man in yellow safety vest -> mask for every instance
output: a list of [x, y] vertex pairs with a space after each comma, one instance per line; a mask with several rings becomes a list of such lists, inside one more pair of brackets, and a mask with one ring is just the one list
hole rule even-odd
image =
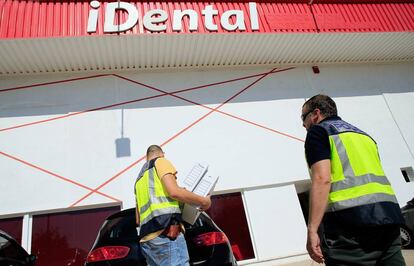
[[211, 201], [209, 196], [205, 197], [197, 195], [178, 186], [176, 180], [176, 176], [177, 172], [173, 165], [164, 157], [164, 153], [160, 146], [152, 145], [147, 149], [146, 157], [147, 161], [142, 168], [135, 183], [136, 215], [137, 225], [140, 225], [140, 243], [142, 252], [149, 266], [169, 265], [189, 265], [189, 258], [185, 239], [182, 233], [183, 231], [180, 203], [186, 203], [198, 206], [203, 210], [209, 209]]
[[309, 254], [314, 261], [328, 265], [370, 265], [403, 266], [405, 262], [401, 252], [400, 227], [403, 221], [400, 209], [393, 190], [382, 168], [376, 143], [368, 134], [338, 117], [336, 103], [327, 95], [316, 95], [306, 101], [302, 108], [302, 122], [307, 131], [305, 146], [305, 153], [311, 176], [310, 204], [307, 241], [307, 249]]

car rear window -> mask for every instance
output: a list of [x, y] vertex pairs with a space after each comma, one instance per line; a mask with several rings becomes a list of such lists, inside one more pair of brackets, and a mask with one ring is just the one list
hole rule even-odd
[[135, 222], [135, 217], [127, 216], [123, 216], [125, 217], [117, 217], [106, 221], [103, 226], [100, 233], [101, 234], [101, 238], [108, 239], [118, 239], [123, 238], [121, 239], [130, 238], [136, 238], [138, 237]]
[[[6, 236], [0, 235], [0, 257], [5, 258], [20, 260], [23, 260], [25, 257], [25, 252], [17, 243], [13, 241], [8, 239], [7, 237], [11, 237], [6, 234], [4, 235]], [[3, 264], [0, 263], [2, 266]]]

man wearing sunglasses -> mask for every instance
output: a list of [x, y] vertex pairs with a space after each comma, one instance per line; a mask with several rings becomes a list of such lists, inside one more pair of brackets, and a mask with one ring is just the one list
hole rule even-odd
[[338, 117], [336, 103], [327, 95], [316, 95], [305, 102], [302, 108], [302, 122], [307, 131], [307, 135], [305, 143], [305, 155], [311, 173], [312, 183], [310, 193], [310, 204], [307, 243], [307, 249], [309, 254], [314, 261], [328, 265], [406, 265], [401, 252], [400, 229], [403, 220], [399, 206], [393, 190], [383, 171], [379, 157], [376, 143], [368, 134]]

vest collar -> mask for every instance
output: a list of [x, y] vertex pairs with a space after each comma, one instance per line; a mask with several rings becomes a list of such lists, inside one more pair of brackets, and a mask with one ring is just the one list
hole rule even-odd
[[338, 116], [331, 116], [329, 117], [328, 117], [320, 121], [318, 124], [322, 124], [320, 123], [331, 120], [343, 120]]

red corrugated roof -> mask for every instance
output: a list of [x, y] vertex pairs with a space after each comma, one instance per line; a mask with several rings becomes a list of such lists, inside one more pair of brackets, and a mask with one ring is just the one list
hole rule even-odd
[[414, 1], [412, 0], [312, 0], [314, 1], [310, 0], [305, 2], [308, 2], [306, 3], [321, 4], [328, 4], [326, 3], [333, 4], [370, 4], [389, 3], [413, 3]]
[[316, 4], [312, 6], [316, 23], [319, 30], [325, 32], [390, 32], [413, 31], [414, 27], [414, 4], [354, 4], [350, 5], [336, 4]]
[[[130, 1], [139, 11], [138, 23], [131, 29], [119, 34], [135, 34], [152, 33], [143, 27], [142, 22], [143, 16], [149, 9], [164, 9], [168, 14], [170, 19], [166, 21], [167, 30], [161, 33], [175, 34], [184, 33], [210, 33], [212, 32], [205, 29], [204, 18], [201, 13], [205, 6], [211, 4], [218, 10], [220, 15], [228, 9], [244, 10], [246, 30], [230, 32], [220, 27], [219, 16], [214, 16], [214, 21], [219, 27], [218, 31], [212, 33], [227, 33], [229, 34], [240, 33], [319, 32], [377, 32], [414, 31], [414, 1], [389, 1], [367, 0], [363, 1], [353, 0], [314, 0], [311, 5], [308, 1], [270, 1], [256, 0], [259, 18], [259, 30], [252, 30], [249, 18], [249, 1], [244, 0], [211, 2], [197, 1], [171, 1]], [[67, 37], [98, 35], [104, 35], [103, 29], [104, 21], [104, 10], [108, 2], [101, 1], [96, 32], [87, 34], [87, 25], [90, 7], [89, 1], [50, 1], [28, 0], [24, 1], [12, 0], [0, 0], [0, 38], [10, 38]], [[172, 15], [174, 9], [194, 9], [198, 14], [198, 31], [189, 31], [187, 24], [188, 18], [184, 17], [182, 31], [176, 32], [172, 31]], [[122, 24], [128, 16], [124, 13], [117, 17]]]

